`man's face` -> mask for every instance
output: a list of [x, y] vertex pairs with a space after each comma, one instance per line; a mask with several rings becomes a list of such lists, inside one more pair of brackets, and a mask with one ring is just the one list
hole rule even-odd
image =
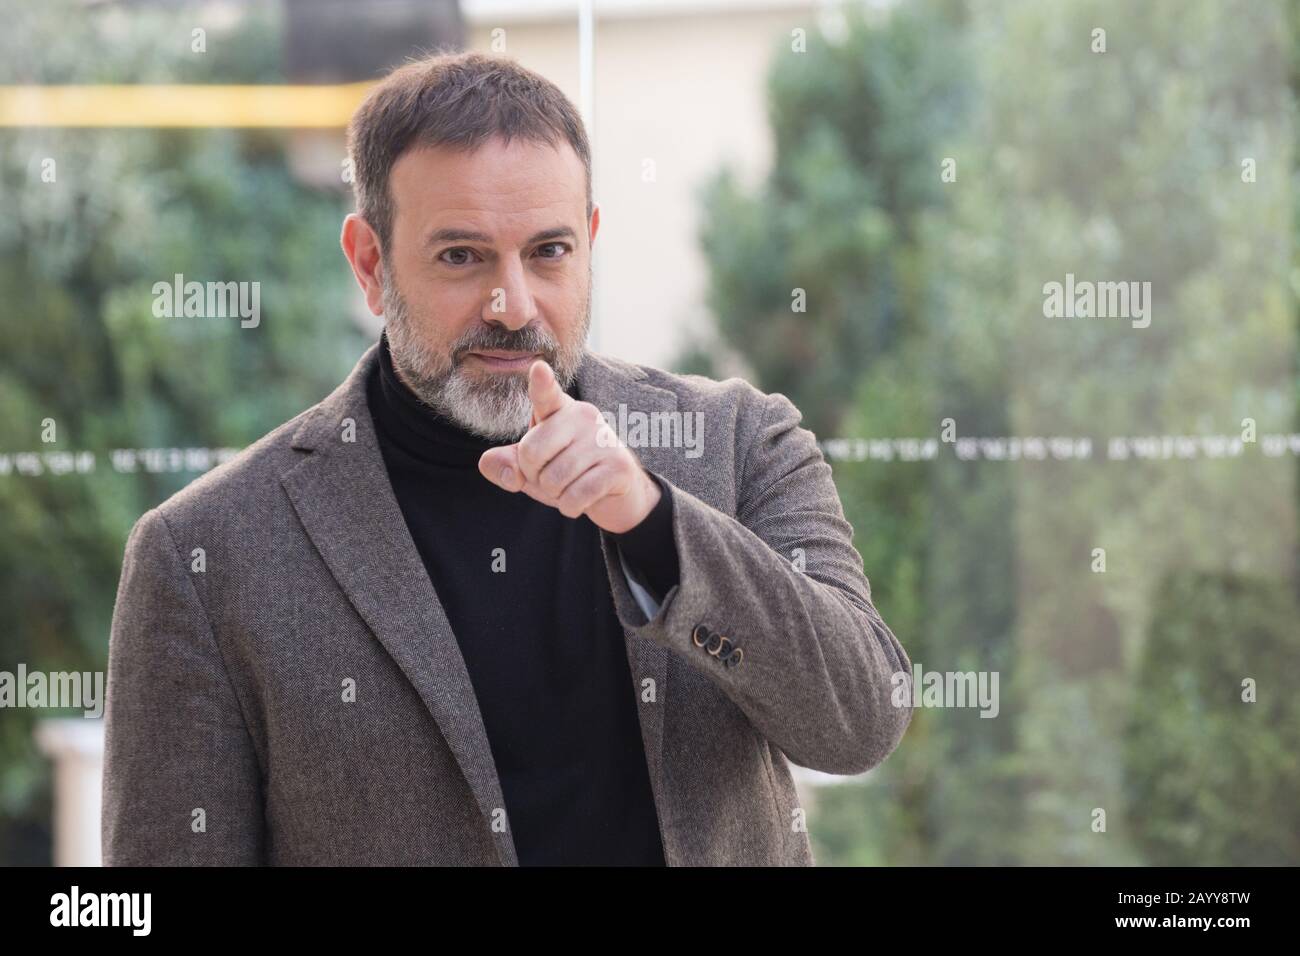
[[471, 153], [420, 147], [404, 153], [392, 167], [389, 189], [396, 208], [389, 247], [383, 251], [379, 272], [388, 337], [395, 365], [407, 385], [427, 404], [467, 429], [493, 439], [515, 440], [528, 428], [531, 412], [527, 391], [527, 368], [539, 356], [552, 366], [562, 387], [569, 388], [580, 364], [590, 320], [592, 246], [599, 214], [587, 221], [585, 171], [580, 159], [567, 142], [558, 147], [516, 139], [507, 145], [497, 137]]

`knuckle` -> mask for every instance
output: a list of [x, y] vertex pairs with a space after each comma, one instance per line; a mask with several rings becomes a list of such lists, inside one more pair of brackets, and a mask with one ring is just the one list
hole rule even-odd
[[617, 435], [610, 427], [607, 422], [602, 420], [596, 427], [595, 434], [595, 439], [598, 447], [612, 449], [620, 447]]
[[575, 483], [580, 494], [586, 498], [594, 499], [600, 496], [607, 476], [603, 469], [598, 468]]
[[553, 495], [559, 495], [568, 484], [571, 470], [566, 462], [555, 461], [545, 467], [539, 475], [539, 484], [546, 493]]
[[534, 467], [540, 464], [541, 440], [536, 431], [531, 431], [520, 442], [518, 446], [518, 459], [521, 465]]

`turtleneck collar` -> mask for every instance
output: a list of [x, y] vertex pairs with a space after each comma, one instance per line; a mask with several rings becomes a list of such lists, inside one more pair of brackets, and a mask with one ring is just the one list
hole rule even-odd
[[[378, 429], [389, 439], [415, 458], [430, 464], [477, 467], [477, 462], [486, 450], [509, 442], [503, 440], [487, 439], [474, 434], [437, 412], [418, 398], [400, 378], [394, 367], [386, 334], [381, 334], [376, 370], [368, 389], [370, 411]], [[576, 397], [576, 385], [568, 391]]]

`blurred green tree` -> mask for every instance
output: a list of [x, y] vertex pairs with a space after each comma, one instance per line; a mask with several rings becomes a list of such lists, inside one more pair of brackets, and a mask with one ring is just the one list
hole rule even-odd
[[[0, 670], [103, 670], [116, 583], [126, 534], [136, 518], [196, 476], [193, 472], [115, 470], [110, 448], [240, 448], [327, 394], [350, 367], [364, 340], [350, 319], [350, 278], [339, 260], [336, 236], [345, 205], [342, 192], [321, 192], [295, 181], [287, 166], [280, 133], [201, 130], [0, 130], [0, 260], [0, 454], [88, 450], [97, 456], [93, 473], [0, 474], [0, 602], [7, 614], [0, 646]], [[127, 24], [120, 9], [57, 0], [37, 5], [0, 1], [0, 82], [49, 84], [79, 82], [274, 82], [280, 79], [276, 8], [249, 7], [228, 27], [209, 29], [206, 54], [190, 54], [191, 9], [134, 8]], [[0, 720], [0, 862], [48, 863], [49, 787], [47, 762], [33, 750], [32, 723], [49, 712], [6, 710]], [[246, 329], [235, 319], [154, 317], [152, 287], [180, 273], [188, 280], [260, 282], [261, 322]], [[41, 443], [44, 419], [55, 421], [57, 442]], [[55, 159], [55, 182], [41, 179], [44, 158]]]
[[[1184, 572], [1166, 579], [1157, 596], [1152, 628], [1137, 673], [1138, 694], [1132, 708], [1125, 743], [1125, 789], [1132, 829], [1147, 858], [1169, 865], [1196, 866], [1294, 865], [1300, 854], [1300, 765], [1295, 758], [1300, 728], [1300, 660], [1294, 636], [1300, 613], [1291, 581]], [[1229, 640], [1208, 639], [1209, 635], [1228, 635]]]
[[[1078, 0], [1062, 5], [919, 2], [851, 16], [842, 41], [811, 40], [806, 55], [778, 54], [770, 83], [776, 155], [770, 179], [749, 196], [724, 172], [705, 195], [704, 244], [718, 328], [697, 342], [682, 364], [707, 370], [711, 351], [739, 357], [763, 388], [787, 393], [819, 435], [938, 438], [946, 421], [979, 452], [968, 460], [943, 443], [932, 458], [831, 462], [877, 602], [914, 660], [929, 670], [999, 672], [999, 718], [953, 709], [919, 711], [900, 750], [862, 784], [819, 792], [809, 821], [819, 862], [1122, 864], [1190, 859], [1152, 835], [1180, 827], [1203, 833], [1205, 805], [1132, 804], [1130, 795], [1154, 790], [1143, 760], [1184, 753], [1179, 737], [1162, 750], [1129, 719], [1170, 694], [1146, 655], [1171, 613], [1159, 589], [1191, 568], [1295, 585], [1295, 459], [1271, 460], [1255, 445], [1223, 458], [1109, 461], [1111, 436], [1234, 435], [1250, 417], [1261, 433], [1290, 431], [1296, 411], [1296, 328], [1289, 277], [1293, 210], [1292, 39], [1279, 3]], [[1142, 329], [1123, 319], [1048, 319], [1044, 285], [1072, 273], [1082, 280], [1150, 281], [1154, 321]], [[999, 436], [1068, 436], [1093, 442], [1086, 461], [1011, 461]], [[1273, 612], [1259, 617], [1256, 645], [1278, 655], [1300, 654], [1300, 634]], [[1211, 602], [1183, 612], [1204, 618], [1201, 653], [1213, 657], [1238, 638]], [[1260, 752], [1297, 751], [1299, 727], [1252, 723]], [[1294, 818], [1272, 801], [1251, 835], [1293, 832]], [[1252, 778], [1268, 794], [1292, 780], [1295, 756]], [[795, 288], [808, 291], [806, 314], [790, 310]], [[1091, 829], [1096, 809], [1108, 811], [1106, 834]], [[1223, 727], [1211, 739], [1233, 741], [1242, 727]], [[1104, 573], [1095, 568], [1098, 547], [1110, 558]], [[1247, 179], [1245, 157], [1261, 172]]]
[[[723, 344], [742, 357], [765, 387], [790, 395], [815, 430], [832, 433], [839, 425], [849, 397], [875, 359], [891, 354], [906, 339], [926, 305], [936, 264], [928, 260], [919, 233], [923, 214], [946, 201], [936, 170], [938, 144], [958, 126], [967, 104], [966, 72], [957, 33], [963, 6], [954, 0], [928, 0], [905, 6], [880, 20], [849, 7], [843, 41], [831, 42], [818, 33], [808, 37], [806, 52], [796, 52], [783, 40], [768, 79], [769, 110], [775, 146], [774, 169], [755, 195], [746, 195], [730, 169], [724, 169], [704, 187], [702, 245], [710, 265], [709, 303]], [[711, 343], [698, 343], [682, 364], [707, 369]]]

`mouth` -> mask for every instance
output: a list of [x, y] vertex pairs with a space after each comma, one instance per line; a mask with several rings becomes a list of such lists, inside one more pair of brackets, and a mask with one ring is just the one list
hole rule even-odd
[[533, 362], [541, 357], [539, 353], [531, 353], [514, 351], [486, 350], [486, 351], [470, 351], [465, 357], [474, 359], [480, 366], [494, 371], [507, 372], [526, 372]]

